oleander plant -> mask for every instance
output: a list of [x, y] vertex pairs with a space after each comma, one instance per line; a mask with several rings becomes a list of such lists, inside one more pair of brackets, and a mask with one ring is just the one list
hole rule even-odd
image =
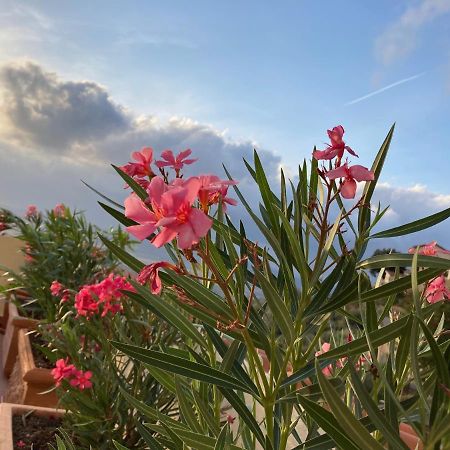
[[[256, 150], [252, 162], [243, 160], [261, 195], [259, 207], [249, 204], [226, 167], [226, 181], [211, 173], [184, 178], [183, 167], [195, 163], [189, 149], [175, 156], [169, 149], [163, 152], [160, 160], [153, 161], [153, 149], [145, 148], [132, 154], [133, 162], [114, 168], [131, 190], [123, 206], [112, 200], [99, 204], [128, 229], [129, 233], [149, 246], [165, 247], [168, 259], [146, 264], [104, 236], [101, 240], [137, 276], [129, 281], [133, 289], [122, 291], [127, 298], [151, 312], [182, 335], [183, 347], [178, 344], [149, 349], [133, 339], [111, 341], [112, 346], [144, 371], [149, 371], [175, 397], [179, 413], [170, 416], [125, 382], [119, 391], [138, 415], [137, 429], [149, 449], [257, 449], [274, 450], [297, 449], [450, 449], [450, 358], [448, 320], [450, 294], [442, 274], [450, 268], [450, 259], [437, 257], [435, 242], [404, 253], [365, 256], [369, 242], [418, 232], [450, 217], [450, 209], [391, 229], [382, 230], [382, 220], [388, 209], [372, 201], [395, 129], [391, 128], [369, 169], [346, 159], [359, 157], [343, 140], [344, 128], [338, 125], [327, 132], [331, 143], [300, 164], [297, 176], [289, 181], [281, 169], [278, 188], [269, 182]], [[245, 207], [247, 218], [235, 223], [226, 212], [239, 201]], [[399, 293], [411, 291], [412, 305], [406, 310], [395, 307]], [[394, 280], [382, 284], [385, 267], [394, 268]], [[260, 234], [251, 237], [247, 232], [249, 220], [255, 224]], [[117, 449], [135, 448], [118, 439], [113, 440]], [[378, 269], [376, 281], [370, 274]], [[228, 196], [233, 188], [236, 198]]]
[[[17, 303], [24, 315], [52, 323], [65, 303], [57, 303], [50, 287], [53, 281], [58, 281], [68, 290], [75, 290], [84, 285], [106, 276], [121, 265], [120, 261], [102, 242], [98, 236], [100, 229], [87, 221], [85, 215], [80, 211], [73, 210], [62, 204], [58, 204], [52, 210], [39, 211], [35, 205], [29, 205], [23, 217], [2, 209], [0, 215], [4, 217], [10, 233], [22, 241], [25, 263], [19, 272], [10, 272], [9, 292], [23, 294], [16, 296], [24, 301]], [[130, 248], [133, 242], [128, 234], [119, 227], [101, 232], [122, 249]]]

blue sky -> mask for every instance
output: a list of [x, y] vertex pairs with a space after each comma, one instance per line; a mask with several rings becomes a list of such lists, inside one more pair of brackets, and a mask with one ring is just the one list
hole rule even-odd
[[[283, 165], [289, 172], [313, 147], [326, 141], [326, 129], [341, 123], [345, 128], [347, 141], [360, 155], [360, 163], [368, 166], [393, 121], [398, 125], [383, 177], [380, 199], [394, 207], [387, 225], [414, 218], [450, 206], [449, 168], [450, 82], [450, 0], [435, 0], [359, 2], [305, 1], [263, 2], [157, 1], [29, 2], [0, 0], [0, 62], [4, 67], [0, 85], [4, 98], [0, 112], [0, 163], [12, 171], [18, 169], [15, 179], [20, 187], [11, 191], [12, 175], [0, 181], [0, 203], [20, 209], [32, 202], [47, 207], [61, 200], [85, 209], [96, 219], [95, 202], [79, 183], [81, 176], [115, 193], [111, 179], [103, 175], [108, 162], [126, 161], [130, 152], [144, 145], [162, 146], [188, 146], [207, 158], [213, 151], [233, 165], [254, 145], [266, 152], [268, 167]], [[46, 115], [46, 121], [33, 122], [35, 114], [23, 115], [23, 110], [11, 107], [19, 101]], [[57, 105], [64, 93], [79, 90], [70, 102], [70, 114], [61, 115]], [[64, 177], [65, 187], [51, 190], [46, 175]], [[450, 238], [442, 225], [436, 233], [443, 245], [450, 246]], [[94, 170], [88, 163], [92, 151], [100, 168]], [[38, 75], [42, 85], [32, 89], [28, 83]], [[391, 85], [397, 85], [365, 99], [354, 101]], [[93, 84], [87, 89], [86, 80]], [[94, 97], [85, 100], [94, 91]]]

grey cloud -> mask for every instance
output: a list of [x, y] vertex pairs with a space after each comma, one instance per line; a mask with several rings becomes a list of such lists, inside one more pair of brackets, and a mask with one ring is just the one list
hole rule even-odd
[[[87, 81], [62, 81], [56, 74], [48, 72], [34, 62], [6, 65], [0, 72], [0, 87], [3, 93], [3, 100], [0, 104], [0, 115], [7, 126], [0, 127], [0, 140], [17, 143], [18, 150], [24, 145], [34, 150], [44, 161], [49, 154], [59, 154], [74, 162], [104, 165], [110, 162], [121, 164], [128, 159], [130, 153], [144, 146], [153, 146], [156, 156], [167, 147], [177, 152], [190, 147], [199, 159], [195, 167], [196, 173], [217, 172], [223, 173], [222, 162], [230, 168], [243, 167], [238, 162], [244, 157], [249, 160], [252, 156], [253, 143], [249, 141], [240, 142], [232, 141], [211, 126], [199, 123], [187, 118], [173, 118], [163, 123], [153, 116], [135, 117], [121, 105], [115, 103], [106, 90], [95, 82]], [[276, 175], [280, 161], [279, 157], [270, 152], [262, 150], [261, 156], [270, 174]], [[235, 175], [240, 178], [245, 177], [247, 173], [241, 169]]]
[[96, 83], [85, 81], [62, 81], [53, 73], [46, 72], [37, 64], [30, 62], [5, 65], [0, 72], [0, 80], [2, 91], [2, 97], [0, 107], [0, 115], [3, 122], [0, 137], [13, 139], [18, 143], [43, 149], [44, 152], [67, 154], [73, 145], [85, 143], [104, 138], [112, 133], [120, 133], [128, 128], [130, 120], [122, 107], [114, 103], [106, 90]]

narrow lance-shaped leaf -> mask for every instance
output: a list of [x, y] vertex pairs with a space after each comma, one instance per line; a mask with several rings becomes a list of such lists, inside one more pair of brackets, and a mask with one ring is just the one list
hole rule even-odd
[[142, 348], [137, 346], [111, 341], [112, 345], [132, 358], [145, 363], [179, 375], [231, 389], [237, 389], [250, 393], [248, 387], [236, 378], [222, 372], [209, 366], [197, 363], [187, 359], [152, 350]]
[[370, 209], [369, 205], [383, 166], [387, 155], [392, 138], [395, 126], [395, 123], [389, 131], [377, 154], [371, 169], [374, 174], [374, 180], [365, 183], [362, 200], [362, 205], [359, 212], [358, 223], [359, 232], [363, 234], [367, 225], [367, 220], [370, 213]]
[[318, 380], [325, 398], [334, 416], [347, 434], [358, 447], [367, 450], [384, 450], [382, 445], [375, 440], [367, 430], [354, 416], [351, 410], [343, 403], [341, 399], [320, 369], [319, 365], [316, 362], [316, 372]]
[[393, 237], [402, 236], [429, 228], [445, 220], [450, 217], [450, 208], [447, 209], [421, 219], [396, 227], [376, 233], [369, 237], [373, 239]]

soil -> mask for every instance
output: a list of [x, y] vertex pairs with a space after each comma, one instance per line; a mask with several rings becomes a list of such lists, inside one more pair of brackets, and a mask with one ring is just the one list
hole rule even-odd
[[62, 419], [50, 416], [39, 416], [34, 414], [28, 415], [23, 415], [13, 416], [13, 434], [14, 450], [46, 450], [49, 448], [49, 444], [53, 444], [56, 448], [56, 439], [55, 437], [57, 428], [62, 425]]
[[29, 334], [34, 360], [36, 367], [41, 368], [50, 369], [54, 368], [54, 364], [48, 360], [46, 356], [40, 351], [39, 347], [43, 347], [49, 345], [42, 337], [42, 336], [35, 333]]

